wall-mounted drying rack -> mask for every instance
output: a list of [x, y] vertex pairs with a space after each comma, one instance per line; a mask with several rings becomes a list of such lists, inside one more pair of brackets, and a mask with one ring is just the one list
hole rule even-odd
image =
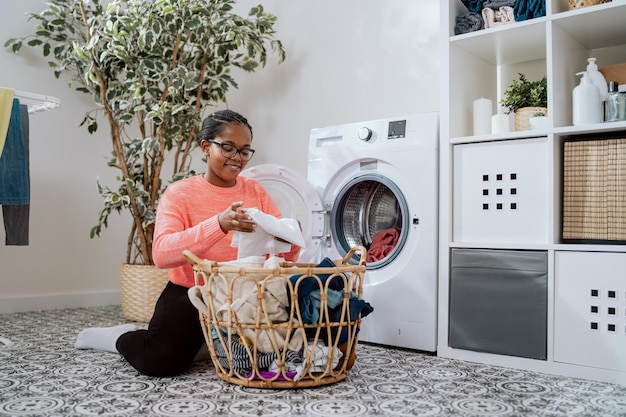
[[14, 97], [19, 99], [21, 104], [27, 105], [29, 113], [34, 113], [44, 111], [53, 110], [61, 105], [61, 100], [56, 97], [15, 90]]

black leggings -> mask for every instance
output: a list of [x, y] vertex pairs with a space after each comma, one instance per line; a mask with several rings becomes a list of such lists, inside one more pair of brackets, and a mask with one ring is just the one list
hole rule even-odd
[[126, 333], [119, 337], [116, 344], [116, 348], [133, 367], [143, 374], [151, 376], [171, 376], [179, 374], [187, 370], [204, 342], [204, 338], [199, 319], [199, 313], [188, 298], [188, 288], [168, 282], [156, 304], [154, 313], [147, 330], [139, 330]]

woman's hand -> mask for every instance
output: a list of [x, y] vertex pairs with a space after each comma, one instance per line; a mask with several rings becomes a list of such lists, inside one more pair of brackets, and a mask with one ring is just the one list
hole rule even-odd
[[218, 215], [218, 219], [221, 229], [226, 232], [230, 230], [244, 232], [252, 232], [256, 229], [256, 224], [246, 212], [246, 210], [243, 206], [243, 202], [233, 202], [230, 207]]

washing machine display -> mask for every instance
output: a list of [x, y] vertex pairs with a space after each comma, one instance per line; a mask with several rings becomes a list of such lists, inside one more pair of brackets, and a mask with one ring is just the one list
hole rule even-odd
[[286, 167], [270, 164], [249, 167], [241, 174], [258, 179], [270, 192], [284, 216], [297, 218], [302, 224], [307, 247], [302, 251], [300, 262], [317, 262], [326, 257], [333, 259], [343, 258], [352, 246], [365, 246], [369, 251], [362, 297], [374, 307], [374, 312], [363, 321], [359, 336], [361, 341], [428, 351], [436, 351], [438, 234], [438, 117], [436, 112], [389, 119], [385, 119], [312, 129], [310, 136], [306, 179]]

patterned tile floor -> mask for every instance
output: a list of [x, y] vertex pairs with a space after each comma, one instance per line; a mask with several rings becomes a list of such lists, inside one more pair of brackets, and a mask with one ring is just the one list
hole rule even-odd
[[348, 378], [336, 384], [315, 388], [288, 390], [270, 390], [239, 387], [220, 380], [215, 374], [211, 362], [198, 362], [185, 374], [170, 378], [156, 378], [140, 375], [117, 354], [74, 349], [73, 345], [77, 334], [83, 327], [115, 325], [124, 322], [119, 306], [102, 307], [0, 315], [0, 336], [12, 341], [14, 345], [6, 346], [0, 342], [0, 416], [136, 416], [140, 415], [167, 416], [443, 416], [626, 416], [626, 386], [558, 377], [530, 372], [445, 359], [417, 352], [361, 343], [357, 349], [358, 359]]

